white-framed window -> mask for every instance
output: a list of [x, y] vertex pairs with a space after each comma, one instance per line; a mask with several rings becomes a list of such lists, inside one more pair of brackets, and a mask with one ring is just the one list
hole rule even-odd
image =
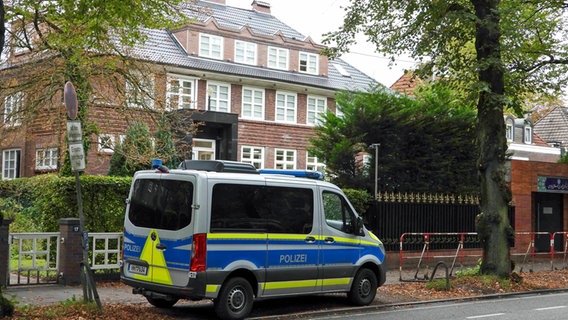
[[308, 96], [307, 101], [307, 117], [306, 122], [310, 125], [315, 125], [320, 123], [322, 115], [326, 112], [327, 106], [327, 99], [324, 97], [312, 96]]
[[36, 170], [52, 170], [57, 169], [58, 155], [58, 148], [47, 148], [45, 149], [36, 149]]
[[258, 169], [264, 169], [264, 147], [245, 146], [241, 146], [241, 162], [249, 163], [253, 165]]
[[339, 118], [343, 118], [344, 116], [344, 112], [342, 111], [342, 107], [336, 103], [336, 108], [335, 115]]
[[257, 65], [257, 44], [249, 42], [242, 41], [236, 40], [235, 43], [235, 51], [234, 62], [252, 65]]
[[296, 150], [286, 149], [275, 149], [275, 169], [296, 169]]
[[318, 171], [323, 173], [324, 172], [326, 167], [324, 163], [319, 162], [317, 157], [307, 152], [306, 155], [306, 169], [309, 170]]
[[275, 150], [274, 151], [274, 168], [277, 169], [296, 169], [296, 150], [286, 149], [277, 149]]
[[143, 75], [139, 72], [135, 72], [130, 75], [132, 77], [126, 79], [126, 95], [127, 103], [128, 107], [137, 108], [145, 108], [154, 109], [154, 93], [155, 95], [154, 76], [152, 75]]
[[166, 102], [168, 110], [183, 109], [192, 109], [196, 108], [197, 86], [197, 78], [186, 77], [178, 75], [168, 75]]
[[276, 92], [276, 101], [275, 105], [276, 111], [275, 119], [279, 122], [292, 123], [296, 123], [297, 105], [297, 95], [294, 93], [280, 92]]
[[310, 53], [304, 52], [300, 52], [299, 55], [299, 72], [313, 74], [318, 74], [319, 66], [319, 58], [317, 54]]
[[506, 138], [508, 142], [513, 141], [514, 137], [514, 128], [513, 124], [507, 123], [506, 126]]
[[289, 51], [288, 49], [272, 47], [268, 47], [268, 67], [276, 69], [287, 70], [289, 69]]
[[532, 144], [532, 127], [530, 126], [525, 126], [524, 129], [524, 137], [523, 137], [525, 145], [526, 144]]
[[205, 34], [200, 33], [199, 38], [199, 56], [208, 58], [219, 59], [223, 59], [223, 39], [222, 37]]
[[100, 134], [98, 137], [98, 151], [104, 153], [112, 153], [114, 152], [115, 144], [115, 138], [113, 135], [107, 134]]
[[212, 82], [208, 82], [207, 87], [207, 92], [208, 98], [207, 105], [208, 103], [207, 109], [212, 111], [225, 112], [230, 112], [230, 99], [231, 95], [230, 90], [230, 84]]
[[20, 177], [21, 149], [10, 149], [8, 150], [4, 150], [2, 154], [2, 180], [11, 180]]
[[21, 124], [21, 113], [23, 109], [24, 97], [24, 92], [17, 92], [17, 93], [9, 95], [5, 97], [4, 102], [3, 122], [8, 126], [16, 126]]
[[249, 87], [243, 87], [242, 96], [242, 100], [241, 117], [249, 119], [264, 120], [264, 89], [253, 88]]

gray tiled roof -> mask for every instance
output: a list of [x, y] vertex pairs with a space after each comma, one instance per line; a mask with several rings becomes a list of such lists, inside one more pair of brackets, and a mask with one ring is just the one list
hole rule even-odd
[[[123, 52], [131, 57], [168, 66], [185, 68], [197, 71], [202, 71], [233, 75], [302, 85], [331, 90], [339, 90], [366, 91], [372, 86], [379, 84], [363, 72], [339, 58], [329, 61], [328, 77], [290, 72], [211, 59], [188, 55], [168, 30], [146, 29], [144, 31], [147, 37], [147, 41]], [[270, 14], [208, 2], [199, 1], [199, 4], [209, 6], [216, 22], [221, 26], [237, 29], [248, 27], [253, 33], [269, 35], [279, 34], [292, 39], [303, 41], [308, 38]], [[350, 77], [343, 76], [332, 64], [341, 65]], [[9, 62], [0, 64], [0, 70], [15, 66]], [[199, 13], [199, 19], [204, 22], [211, 17]]]
[[[200, 1], [192, 7], [207, 7], [211, 9], [212, 13], [208, 16], [208, 12], [197, 14], [198, 22], [204, 22], [213, 17], [220, 26], [235, 29], [240, 29], [248, 25], [254, 33], [268, 35], [273, 35], [280, 33], [286, 37], [298, 40], [303, 40], [307, 37], [295, 30], [270, 14], [260, 12], [250, 9], [246, 9], [228, 6], [211, 2]], [[187, 13], [192, 16], [198, 10], [192, 10]]]
[[[146, 30], [147, 41], [133, 50], [132, 56], [148, 61], [166, 65], [211, 72], [292, 83], [332, 90], [356, 90], [367, 91], [371, 85], [377, 85], [376, 81], [341, 59], [330, 60], [328, 73], [328, 77], [289, 72], [235, 63], [219, 60], [198, 57], [188, 55], [168, 31], [164, 30]], [[270, 14], [206, 2], [217, 22], [221, 25], [238, 29], [247, 26], [255, 33], [278, 34], [298, 40], [303, 40], [307, 38]], [[340, 65], [349, 73], [350, 77], [343, 76], [332, 64], [334, 63]], [[204, 21], [208, 18], [204, 14], [200, 14], [199, 19]]]
[[548, 143], [560, 143], [564, 146], [568, 146], [568, 108], [564, 107], [556, 107], [534, 124], [534, 128], [535, 132], [544, 140]]

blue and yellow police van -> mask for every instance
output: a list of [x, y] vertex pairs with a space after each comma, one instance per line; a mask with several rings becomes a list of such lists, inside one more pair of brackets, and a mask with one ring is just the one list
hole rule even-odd
[[385, 249], [380, 240], [367, 229], [343, 193], [337, 186], [318, 179], [318, 174], [301, 171], [258, 171], [251, 165], [240, 162], [185, 160], [178, 169], [169, 170], [158, 163], [155, 170], [138, 171], [134, 176], [126, 207], [121, 280], [132, 287], [135, 294], [142, 294], [154, 306], [164, 308], [172, 307], [179, 299], [212, 299], [217, 317], [224, 319], [242, 319], [250, 313], [254, 300], [305, 294], [345, 292], [354, 305], [368, 305], [374, 300], [377, 287], [384, 283], [386, 276]]

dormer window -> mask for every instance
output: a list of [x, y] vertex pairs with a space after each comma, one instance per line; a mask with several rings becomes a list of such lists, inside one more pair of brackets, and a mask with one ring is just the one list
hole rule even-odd
[[236, 40], [235, 43], [235, 53], [234, 62], [252, 65], [257, 65], [257, 45], [254, 43]]
[[319, 55], [305, 52], [300, 52], [299, 57], [299, 71], [305, 73], [314, 74], [318, 74], [318, 56]]
[[523, 133], [524, 139], [524, 143], [527, 144], [532, 144], [532, 127], [527, 125], [527, 126], [524, 127], [524, 135]]
[[289, 50], [287, 49], [272, 47], [268, 47], [268, 67], [276, 69], [287, 70], [289, 69]]
[[215, 59], [219, 59], [219, 60], [223, 59], [223, 39], [222, 37], [204, 34], [200, 34], [199, 41], [199, 56], [209, 58]]
[[506, 130], [506, 138], [508, 142], [513, 142], [515, 137], [514, 138], [515, 126], [515, 118], [509, 115], [505, 118]]
[[507, 123], [506, 126], [506, 135], [507, 141], [513, 141], [514, 137], [514, 126], [511, 124]]

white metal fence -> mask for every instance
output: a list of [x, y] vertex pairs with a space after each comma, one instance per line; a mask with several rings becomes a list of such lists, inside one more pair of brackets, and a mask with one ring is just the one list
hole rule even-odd
[[[48, 233], [9, 233], [10, 248], [9, 275], [8, 285], [25, 285], [51, 283], [57, 283], [59, 276], [61, 238], [59, 232], [52, 232]], [[122, 233], [89, 233], [89, 263], [92, 270], [107, 270], [111, 271], [116, 268], [118, 273], [122, 241]]]

